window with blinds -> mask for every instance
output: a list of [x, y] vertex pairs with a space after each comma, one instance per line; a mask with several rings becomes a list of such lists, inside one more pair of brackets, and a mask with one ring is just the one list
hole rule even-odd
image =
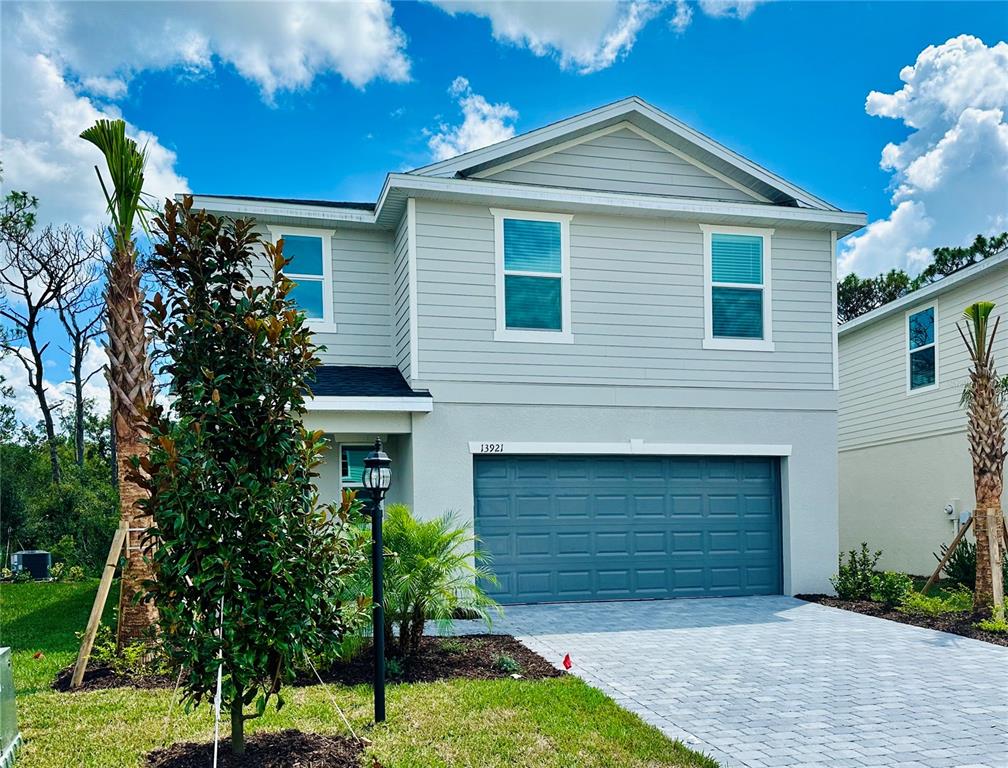
[[497, 270], [497, 327], [493, 338], [499, 341], [573, 343], [571, 331], [570, 238], [569, 231], [571, 215], [491, 209], [494, 218]]
[[715, 233], [710, 234], [711, 319], [711, 334], [713, 338], [749, 340], [761, 340], [765, 338], [764, 319], [764, 239], [762, 235]]
[[505, 330], [559, 332], [564, 331], [564, 280], [563, 237], [561, 221], [504, 217], [502, 222], [503, 272], [503, 309]]

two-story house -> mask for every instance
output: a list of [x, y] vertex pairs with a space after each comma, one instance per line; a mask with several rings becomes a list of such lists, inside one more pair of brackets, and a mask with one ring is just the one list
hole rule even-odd
[[934, 557], [943, 542], [948, 544], [971, 513], [975, 503], [973, 472], [967, 437], [967, 412], [961, 401], [969, 376], [970, 360], [964, 342], [956, 328], [966, 307], [978, 301], [993, 301], [996, 305], [993, 316], [1003, 318], [995, 340], [994, 357], [1005, 374], [1008, 361], [1008, 250], [1002, 252], [842, 325], [839, 330], [841, 385], [839, 419], [840, 536], [842, 549], [854, 549], [864, 542], [883, 551], [882, 567], [927, 575], [938, 565]]
[[320, 482], [329, 495], [359, 483], [362, 460], [376, 434], [387, 444], [395, 477], [389, 500], [409, 503], [422, 517], [453, 510], [476, 530], [499, 578], [494, 595], [503, 602], [793, 593], [826, 590], [837, 560], [837, 346], [835, 316], [835, 240], [865, 225], [864, 214], [842, 211], [737, 154], [637, 98], [628, 98], [505, 141], [405, 173], [390, 173], [374, 204], [203, 195], [195, 203], [221, 215], [255, 217], [268, 237], [284, 239], [297, 298], [327, 350], [307, 419], [335, 445]]

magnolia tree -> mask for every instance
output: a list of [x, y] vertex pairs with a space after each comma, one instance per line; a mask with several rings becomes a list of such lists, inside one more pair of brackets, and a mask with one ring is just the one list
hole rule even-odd
[[261, 243], [250, 220], [230, 222], [193, 209], [191, 197], [178, 204], [166, 201], [164, 214], [153, 222], [158, 240], [151, 266], [164, 288], [150, 303], [150, 324], [169, 384], [170, 411], [154, 405], [147, 422], [149, 454], [136, 461], [136, 476], [151, 493], [141, 504], [155, 521], [148, 537], [157, 578], [145, 585], [158, 610], [161, 640], [172, 661], [185, 671], [184, 692], [190, 705], [214, 698], [219, 668], [223, 670], [222, 700], [230, 712], [233, 753], [242, 754], [244, 720], [261, 715], [272, 698], [282, 707], [281, 686], [299, 659], [329, 649], [364, 616], [368, 601], [349, 596], [348, 579], [367, 560], [358, 504], [349, 493], [340, 506], [321, 506], [313, 481], [324, 443], [322, 432], [306, 432], [301, 420], [308, 385], [319, 362], [303, 314], [297, 311], [289, 296], [293, 283], [283, 276], [282, 244]]

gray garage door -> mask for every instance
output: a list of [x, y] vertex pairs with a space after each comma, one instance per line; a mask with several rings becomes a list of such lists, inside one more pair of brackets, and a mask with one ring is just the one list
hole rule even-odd
[[547, 456], [475, 456], [475, 530], [489, 554], [500, 585], [483, 585], [501, 603], [610, 599], [777, 594], [782, 590], [779, 460], [773, 458], [733, 457]]

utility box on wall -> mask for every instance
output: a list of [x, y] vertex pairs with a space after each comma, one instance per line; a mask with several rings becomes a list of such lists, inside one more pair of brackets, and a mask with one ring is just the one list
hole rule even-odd
[[13, 765], [15, 756], [21, 742], [20, 734], [18, 729], [16, 704], [12, 673], [11, 651], [9, 647], [0, 648], [0, 768], [9, 768]]

